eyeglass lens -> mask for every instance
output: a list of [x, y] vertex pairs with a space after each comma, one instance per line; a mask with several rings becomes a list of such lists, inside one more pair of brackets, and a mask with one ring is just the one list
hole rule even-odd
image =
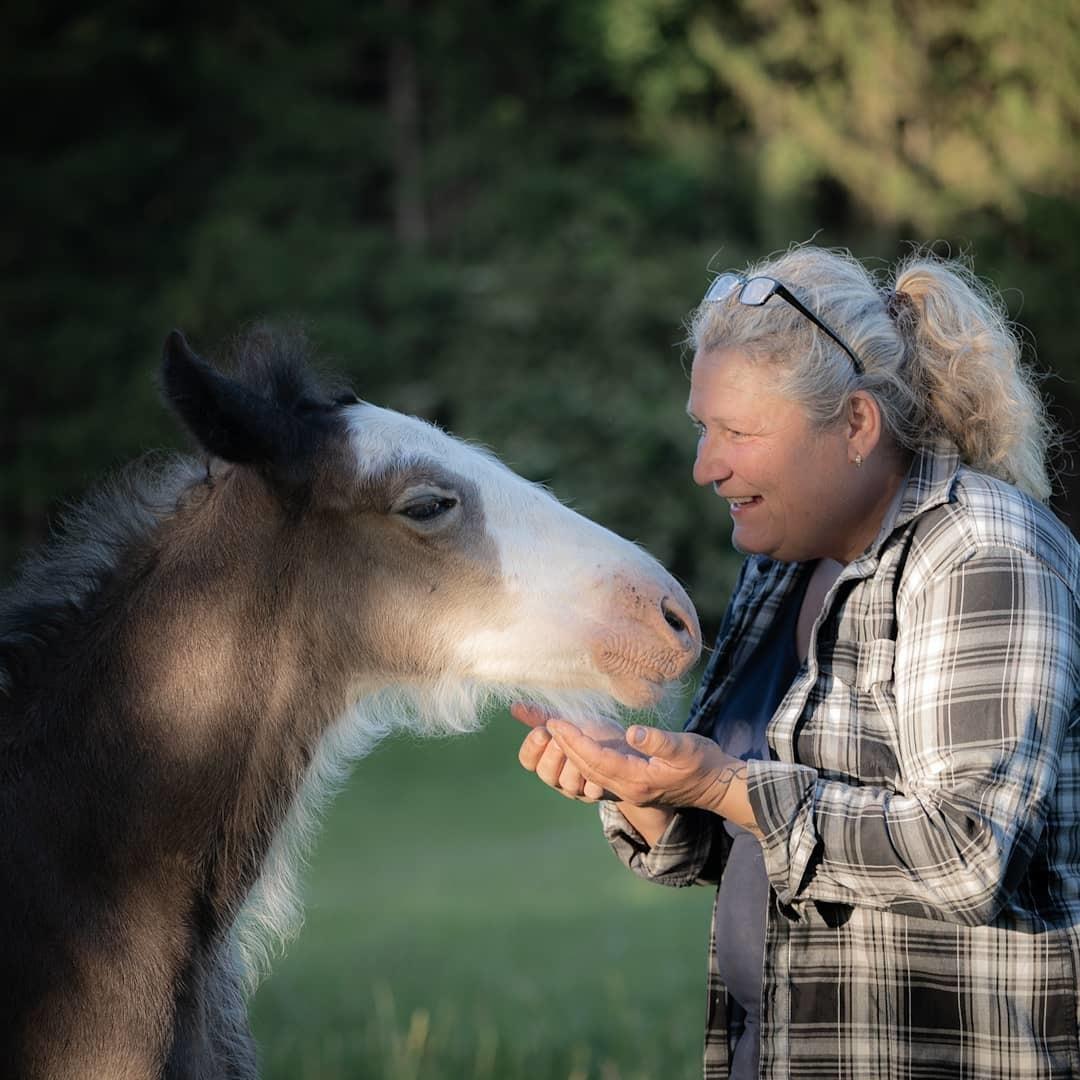
[[777, 288], [777, 284], [773, 279], [765, 277], [757, 277], [747, 281], [740, 293], [739, 300], [744, 304], [752, 306], [759, 306], [763, 304], [773, 295]]
[[738, 301], [749, 306], [761, 306], [775, 293], [778, 283], [767, 277], [756, 277], [748, 280], [742, 276], [731, 273], [724, 273], [714, 280], [707, 291], [704, 300], [709, 303], [725, 299], [739, 289]]
[[711, 302], [724, 299], [733, 292], [735, 288], [742, 284], [746, 280], [739, 275], [731, 273], [724, 273], [719, 276], [711, 283], [704, 297], [704, 302]]

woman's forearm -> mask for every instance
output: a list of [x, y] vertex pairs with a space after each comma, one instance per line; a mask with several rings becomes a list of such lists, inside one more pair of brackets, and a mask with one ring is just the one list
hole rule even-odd
[[[717, 770], [707, 790], [707, 796], [695, 805], [725, 818], [761, 838], [748, 795], [746, 762], [733, 759], [731, 765]], [[627, 820], [647, 842], [650, 848], [654, 847], [668, 827], [677, 811], [666, 807], [644, 807], [625, 802], [617, 802], [617, 807]]]
[[760, 839], [762, 834], [757, 824], [749, 798], [747, 782], [747, 765], [745, 761], [732, 758], [729, 763], [717, 770], [706, 792], [706, 796], [697, 805], [730, 821], [735, 825], [747, 830]]
[[617, 802], [616, 806], [627, 820], [644, 839], [650, 848], [654, 847], [674, 817], [676, 811], [663, 807], [643, 807], [624, 802]]

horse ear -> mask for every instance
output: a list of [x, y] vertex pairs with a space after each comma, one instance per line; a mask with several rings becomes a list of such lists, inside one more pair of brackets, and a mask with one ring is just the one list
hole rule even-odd
[[202, 448], [211, 454], [233, 463], [260, 466], [291, 462], [299, 439], [299, 423], [294, 416], [235, 381], [221, 374], [192, 350], [180, 330], [173, 330], [166, 339], [163, 350], [162, 377], [165, 396]]

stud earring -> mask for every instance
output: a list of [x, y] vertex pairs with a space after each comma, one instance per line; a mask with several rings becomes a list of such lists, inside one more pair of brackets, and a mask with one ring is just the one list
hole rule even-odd
[[854, 463], [857, 468], [861, 468], [863, 464], [864, 459], [861, 453], [857, 452], [854, 458]]

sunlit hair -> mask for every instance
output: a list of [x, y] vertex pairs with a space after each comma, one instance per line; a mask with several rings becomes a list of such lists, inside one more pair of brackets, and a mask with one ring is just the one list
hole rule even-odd
[[804, 245], [747, 267], [743, 274], [776, 277], [841, 336], [862, 361], [866, 373], [857, 376], [849, 357], [800, 313], [777, 298], [760, 307], [746, 306], [733, 299], [702, 304], [690, 317], [689, 342], [697, 352], [733, 347], [774, 368], [773, 389], [803, 404], [813, 422], [825, 428], [845, 416], [849, 394], [858, 389], [871, 393], [880, 405], [886, 429], [898, 446], [911, 450], [947, 442], [956, 448], [967, 465], [1005, 480], [1043, 502], [1052, 494], [1047, 461], [1054, 434], [1032, 374], [1021, 360], [1021, 341], [1008, 319], [999, 297], [963, 263], [916, 250], [878, 279], [849, 253]]

